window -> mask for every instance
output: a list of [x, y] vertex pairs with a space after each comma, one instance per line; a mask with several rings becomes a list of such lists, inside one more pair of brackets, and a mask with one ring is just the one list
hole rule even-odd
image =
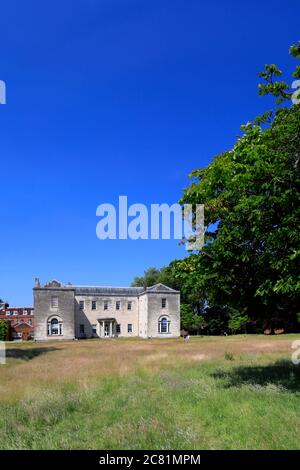
[[92, 326], [92, 332], [94, 335], [97, 334], [97, 326], [98, 325], [94, 324]]
[[26, 309], [23, 310], [23, 315], [27, 315], [28, 314], [28, 310]]
[[51, 296], [51, 308], [56, 309], [58, 308], [58, 296]]
[[7, 317], [8, 316], [11, 314], [10, 310], [7, 310], [6, 313]]
[[108, 310], [108, 301], [104, 301], [104, 310]]
[[97, 301], [92, 301], [92, 310], [96, 310], [96, 304], [97, 306], [96, 302]]
[[116, 326], [116, 333], [119, 334], [121, 333], [121, 326], [122, 325], [118, 324]]
[[166, 302], [167, 302], [166, 298], [162, 298], [161, 301], [162, 299], [162, 308], [166, 308]]
[[84, 310], [84, 301], [80, 300], [82, 301], [79, 301], [79, 308], [80, 310]]
[[132, 309], [132, 303], [130, 300], [127, 305], [127, 309], [130, 310]]
[[164, 317], [160, 319], [158, 323], [158, 332], [161, 333], [169, 333], [170, 331], [170, 321], [165, 317]]
[[132, 324], [128, 324], [128, 333], [132, 333]]
[[30, 319], [26, 322], [30, 325], [32, 325], [32, 320]]
[[14, 310], [13, 313], [13, 315], [18, 315], [18, 311], [16, 310]]
[[116, 310], [120, 310], [120, 301], [116, 301]]
[[48, 336], [62, 335], [63, 334], [62, 325], [62, 321], [57, 319], [58, 318], [52, 318], [47, 324], [47, 332]]
[[85, 331], [84, 324], [80, 324], [79, 327], [80, 325], [80, 334], [84, 334]]

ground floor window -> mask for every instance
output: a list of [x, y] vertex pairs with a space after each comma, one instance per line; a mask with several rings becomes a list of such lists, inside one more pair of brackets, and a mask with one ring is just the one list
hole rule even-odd
[[132, 324], [128, 324], [128, 333], [132, 333]]
[[98, 325], [94, 324], [92, 326], [92, 332], [93, 334], [97, 334], [97, 326]]
[[169, 333], [170, 331], [170, 320], [166, 317], [164, 317], [160, 319], [158, 323], [158, 332], [161, 333]]
[[63, 325], [61, 320], [57, 318], [53, 318], [47, 322], [47, 335], [50, 336], [62, 335], [63, 333]]
[[121, 333], [121, 326], [122, 325], [118, 324], [116, 326], [116, 333], [119, 334]]

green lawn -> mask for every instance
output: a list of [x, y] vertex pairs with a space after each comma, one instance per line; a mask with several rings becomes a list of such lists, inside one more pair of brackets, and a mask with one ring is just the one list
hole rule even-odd
[[47, 344], [8, 344], [8, 364], [0, 366], [0, 449], [300, 449], [300, 367], [291, 363], [291, 344], [294, 339], [300, 339], [299, 335], [286, 335], [279, 337], [250, 336], [192, 338], [188, 345], [179, 340], [100, 340]]

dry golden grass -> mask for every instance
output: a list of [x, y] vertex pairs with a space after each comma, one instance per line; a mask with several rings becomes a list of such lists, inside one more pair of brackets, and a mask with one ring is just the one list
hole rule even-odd
[[87, 340], [82, 341], [35, 343], [7, 343], [7, 365], [0, 365], [0, 448], [5, 449], [219, 449], [245, 448], [250, 449], [290, 449], [299, 447], [300, 417], [300, 367], [291, 363], [292, 341], [300, 335], [288, 335], [275, 337], [249, 336], [191, 338], [190, 343], [184, 343], [182, 339], [154, 340], [129, 339]]
[[92, 340], [60, 342], [62, 341], [31, 343], [7, 343], [8, 366], [0, 367], [0, 392], [3, 400], [13, 400], [31, 398], [45, 388], [62, 384], [75, 383], [85, 388], [90, 386], [101, 377], [112, 376], [123, 376], [138, 369], [145, 368], [154, 372], [162, 369], [168, 369], [176, 367], [181, 364], [223, 358], [227, 352], [236, 356], [247, 355], [251, 358], [258, 354], [279, 353], [286, 354], [291, 351], [291, 336], [271, 337], [249, 335], [244, 337], [240, 335], [229, 337], [213, 337], [191, 338], [190, 343], [184, 343], [182, 339], [158, 339], [146, 340], [136, 339]]

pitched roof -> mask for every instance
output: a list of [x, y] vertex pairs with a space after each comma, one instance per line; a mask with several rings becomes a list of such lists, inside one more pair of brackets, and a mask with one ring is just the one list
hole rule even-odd
[[137, 296], [146, 290], [142, 287], [125, 287], [93, 286], [73, 286], [75, 289], [75, 294], [80, 295], [122, 295]]
[[146, 292], [161, 293], [176, 293], [179, 292], [161, 283], [158, 283], [146, 289]]

